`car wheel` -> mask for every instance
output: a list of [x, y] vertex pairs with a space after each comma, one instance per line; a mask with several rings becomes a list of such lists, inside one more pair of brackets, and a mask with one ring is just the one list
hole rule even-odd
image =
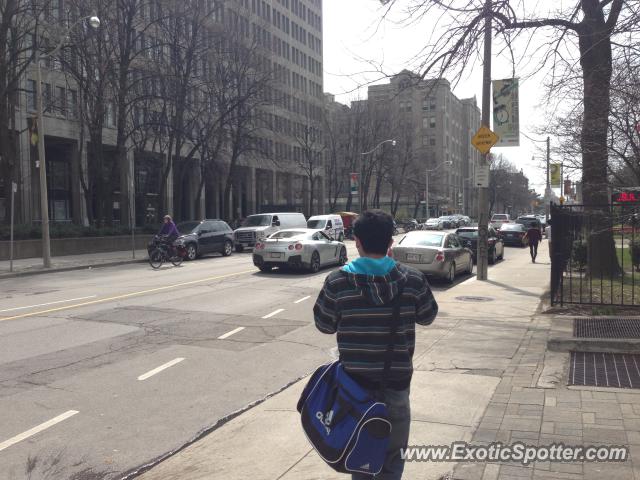
[[504, 260], [504, 247], [503, 245], [499, 259], [502, 260]]
[[228, 239], [224, 244], [224, 248], [222, 254], [222, 255], [226, 257], [231, 255], [233, 250], [233, 246], [231, 242]]
[[473, 257], [470, 257], [469, 264], [467, 271], [467, 272], [469, 275], [473, 275], [473, 271], [474, 265]]
[[453, 261], [450, 265], [447, 277], [446, 279], [447, 283], [452, 284], [455, 282], [455, 275], [456, 267], [454, 262]]
[[338, 240], [338, 241], [343, 242], [344, 240], [344, 234], [342, 233], [340, 233]]
[[236, 245], [235, 250], [238, 253], [242, 253], [244, 249], [242, 245]]
[[314, 251], [311, 258], [310, 267], [310, 271], [313, 273], [317, 273], [320, 269], [320, 259], [319, 255], [317, 251]]
[[489, 258], [489, 264], [492, 265], [496, 263], [496, 253], [495, 248], [494, 248], [491, 253], [490, 257]]
[[259, 270], [264, 273], [268, 273], [272, 271], [273, 267], [265, 265], [259, 267]]
[[197, 248], [195, 244], [192, 243], [186, 246], [186, 256], [189, 261], [192, 261], [196, 259], [198, 255]]
[[348, 261], [346, 248], [343, 247], [340, 252], [339, 260], [339, 264], [340, 266], [344, 266], [347, 262]]

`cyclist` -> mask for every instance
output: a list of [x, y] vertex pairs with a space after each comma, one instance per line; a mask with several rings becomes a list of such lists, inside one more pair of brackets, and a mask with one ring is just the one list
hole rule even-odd
[[173, 243], [180, 235], [178, 230], [170, 215], [165, 215], [163, 220], [163, 224], [158, 234], [159, 237], [163, 237], [162, 241], [168, 245], [172, 256], [176, 255], [175, 247], [174, 247]]

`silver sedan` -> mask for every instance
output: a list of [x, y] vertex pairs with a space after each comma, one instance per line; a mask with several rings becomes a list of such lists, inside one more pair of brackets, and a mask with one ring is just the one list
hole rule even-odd
[[446, 279], [449, 283], [453, 283], [457, 274], [465, 273], [472, 274], [474, 265], [472, 251], [464, 247], [457, 235], [445, 232], [421, 231], [415, 231], [407, 234], [392, 250], [393, 256], [397, 261], [413, 267], [428, 275]]
[[307, 269], [314, 273], [319, 271], [321, 267], [331, 265], [344, 265], [347, 261], [347, 251], [344, 243], [329, 238], [324, 232], [310, 229], [285, 229], [275, 233], [256, 245], [253, 254], [253, 262], [262, 272], [269, 272], [275, 267], [286, 268]]

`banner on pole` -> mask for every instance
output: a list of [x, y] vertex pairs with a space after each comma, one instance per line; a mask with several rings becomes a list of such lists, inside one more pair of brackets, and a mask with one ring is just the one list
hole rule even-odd
[[495, 147], [510, 147], [519, 146], [519, 78], [493, 80], [493, 131], [500, 138]]
[[552, 188], [560, 188], [562, 185], [562, 171], [561, 164], [557, 163], [553, 163], [555, 164], [550, 164], [549, 168], [550, 182]]
[[352, 195], [357, 195], [359, 190], [359, 174], [357, 173], [351, 173], [350, 176], [350, 191]]

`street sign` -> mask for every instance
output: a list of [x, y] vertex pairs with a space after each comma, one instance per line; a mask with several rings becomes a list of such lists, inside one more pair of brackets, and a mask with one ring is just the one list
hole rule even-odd
[[497, 143], [500, 138], [486, 126], [481, 126], [480, 128], [473, 138], [471, 142], [474, 147], [483, 154], [486, 154], [490, 151], [491, 147]]
[[357, 173], [351, 173], [350, 176], [350, 191], [352, 195], [356, 195], [358, 194], [359, 186], [359, 174]]
[[488, 163], [485, 165], [477, 165], [475, 171], [475, 186], [481, 188], [488, 188], [490, 180], [490, 166]]

